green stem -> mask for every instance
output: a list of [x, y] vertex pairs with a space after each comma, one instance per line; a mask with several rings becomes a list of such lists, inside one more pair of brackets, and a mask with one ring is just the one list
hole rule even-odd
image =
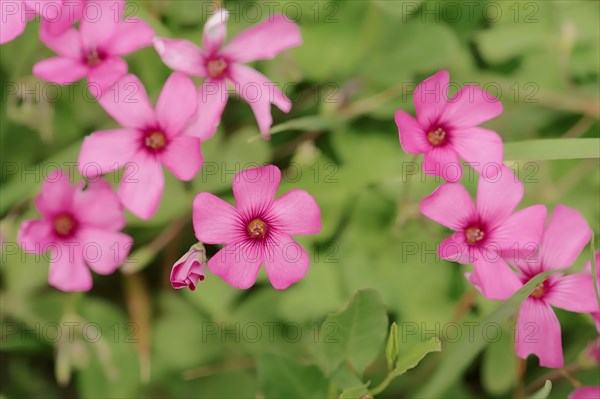
[[385, 390], [389, 385], [397, 376], [395, 372], [395, 370], [393, 370], [389, 372], [385, 378], [380, 384], [373, 388], [368, 391], [374, 396], [379, 394]]

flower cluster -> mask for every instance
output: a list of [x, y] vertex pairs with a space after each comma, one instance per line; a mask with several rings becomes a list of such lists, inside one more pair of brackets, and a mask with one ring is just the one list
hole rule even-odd
[[[507, 299], [532, 278], [549, 270], [562, 270], [571, 266], [591, 239], [592, 230], [579, 212], [564, 205], [557, 205], [546, 225], [547, 211], [545, 205], [536, 205], [515, 211], [524, 194], [524, 186], [503, 163], [503, 145], [498, 133], [476, 126], [502, 113], [502, 106], [498, 100], [476, 86], [465, 86], [448, 101], [449, 73], [441, 71], [417, 85], [413, 97], [417, 115], [416, 119], [400, 109], [396, 114], [401, 146], [406, 152], [414, 154], [424, 153], [423, 170], [426, 174], [443, 177], [446, 181], [420, 203], [420, 210], [428, 218], [454, 231], [453, 235], [442, 242], [437, 250], [440, 258], [464, 264], [474, 264], [474, 272], [465, 274], [467, 278], [487, 299], [502, 300]], [[563, 359], [560, 324], [551, 306], [575, 312], [590, 313], [599, 318], [592, 277], [588, 267], [588, 271], [572, 274], [554, 273], [536, 288], [522, 304], [518, 314], [516, 352], [522, 359], [531, 354], [537, 355], [542, 366], [559, 368], [563, 366]], [[476, 202], [472, 200], [465, 187], [459, 183], [463, 170], [458, 158], [463, 160], [479, 173]], [[533, 330], [536, 338], [532, 340], [525, 339]]]
[[[111, 274], [124, 262], [133, 244], [131, 237], [119, 231], [125, 227], [124, 208], [145, 221], [152, 218], [159, 206], [164, 188], [163, 165], [180, 181], [191, 181], [203, 166], [201, 143], [215, 134], [228, 99], [227, 84], [232, 84], [241, 98], [248, 102], [256, 117], [260, 132], [267, 139], [272, 124], [271, 103], [286, 113], [291, 110], [291, 101], [266, 77], [242, 63], [273, 58], [286, 49], [300, 45], [302, 41], [297, 25], [279, 13], [245, 31], [225, 46], [227, 11], [220, 8], [204, 25], [203, 49], [188, 41], [158, 37], [147, 23], [140, 18], [124, 18], [125, 0], [78, 0], [67, 5], [61, 0], [46, 2], [25, 0], [13, 2], [2, 9], [1, 44], [9, 42], [21, 34], [27, 21], [41, 16], [39, 38], [57, 56], [38, 62], [33, 69], [34, 76], [64, 86], [86, 77], [91, 92], [101, 106], [122, 127], [94, 132], [84, 139], [78, 159], [79, 171], [85, 179], [73, 186], [64, 172], [58, 171], [48, 176], [36, 201], [43, 219], [24, 221], [19, 234], [19, 242], [25, 251], [38, 253], [50, 250], [54, 254], [49, 277], [50, 284], [64, 291], [84, 291], [92, 288], [90, 268], [100, 274]], [[319, 207], [308, 193], [294, 190], [278, 199], [274, 198], [282, 173], [275, 166], [243, 171], [236, 176], [234, 188], [238, 210], [208, 193], [201, 193], [194, 202], [194, 225], [198, 238], [206, 243], [227, 245], [208, 262], [209, 269], [236, 287], [247, 288], [253, 284], [260, 265], [264, 263], [273, 286], [282, 290], [306, 274], [309, 262], [305, 252], [290, 235], [319, 233], [321, 226]], [[173, 69], [153, 107], [139, 78], [128, 72], [128, 63], [121, 57], [153, 45], [166, 65]], [[198, 282], [204, 280], [206, 261], [202, 244], [197, 244], [174, 266], [171, 278], [173, 287], [195, 289]], [[101, 176], [125, 168], [117, 193]], [[196, 88], [191, 77], [206, 78], [200, 88]], [[136, 170], [128, 174], [129, 165]]]

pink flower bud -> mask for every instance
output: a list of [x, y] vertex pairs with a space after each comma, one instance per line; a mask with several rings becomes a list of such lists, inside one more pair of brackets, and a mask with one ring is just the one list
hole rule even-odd
[[202, 281], [205, 279], [206, 259], [204, 247], [200, 242], [192, 246], [189, 251], [180, 258], [173, 266], [170, 278], [171, 283], [173, 288], [178, 289], [188, 287], [193, 292], [196, 288], [198, 281]]

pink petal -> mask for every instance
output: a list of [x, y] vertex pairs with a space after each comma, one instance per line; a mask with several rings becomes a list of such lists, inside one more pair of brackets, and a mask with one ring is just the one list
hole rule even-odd
[[16, 1], [12, 2], [6, 2], [2, 1], [0, 5], [2, 13], [1, 17], [2, 21], [0, 23], [0, 45], [11, 41], [23, 33], [26, 26], [26, 22], [22, 17], [22, 4]]
[[219, 276], [235, 288], [244, 289], [250, 288], [255, 282], [260, 266], [263, 261], [263, 254], [261, 245], [253, 245], [253, 243], [248, 243], [244, 242], [229, 245], [222, 249], [210, 258], [208, 265], [210, 271], [214, 274]]
[[154, 127], [155, 121], [154, 111], [151, 105], [144, 87], [137, 77], [130, 73], [119, 80], [117, 85], [114, 89], [103, 94], [99, 101], [107, 113], [123, 126], [128, 128], [142, 130], [150, 127]]
[[179, 179], [185, 181], [189, 181], [193, 179], [201, 168], [203, 161], [199, 139], [182, 135], [170, 138], [168, 144], [164, 150], [159, 156], [162, 163]]
[[124, 92], [118, 90], [123, 88], [116, 86], [117, 82], [127, 74], [128, 69], [128, 65], [122, 58], [112, 57], [106, 59], [99, 65], [91, 69], [88, 74], [88, 83], [90, 91], [95, 98], [98, 99], [105, 95], [115, 98], [123, 97], [122, 101], [126, 103], [136, 101], [133, 97], [138, 88], [133, 86], [126, 86]]
[[448, 97], [449, 75], [448, 70], [440, 70], [439, 72], [420, 83], [415, 90], [413, 94], [413, 99], [416, 111], [418, 123], [422, 126], [431, 126], [437, 122], [444, 111]]
[[225, 243], [229, 244], [237, 242], [241, 240], [245, 237], [243, 227], [241, 227], [241, 217], [236, 208], [212, 194], [208, 193], [201, 193], [193, 200], [193, 221], [195, 233], [199, 241], [209, 244], [221, 244]]
[[553, 306], [573, 312], [588, 313], [598, 311], [598, 306], [595, 295], [593, 282], [591, 274], [585, 273], [577, 273], [570, 275], [562, 276], [552, 283], [544, 299]]
[[43, 60], [34, 65], [33, 70], [33, 75], [43, 80], [61, 85], [67, 85], [77, 81], [84, 77], [88, 72], [89, 68], [77, 59], [61, 57], [54, 57]]
[[143, 152], [138, 152], [131, 161], [132, 173], [127, 169], [124, 175], [118, 190], [118, 195], [123, 205], [135, 215], [142, 219], [147, 220], [151, 218], [158, 208], [164, 188], [164, 176], [161, 165], [154, 157]]
[[23, 222], [19, 231], [17, 241], [24, 251], [30, 253], [39, 254], [45, 252], [57, 243], [54, 238], [54, 230], [51, 222], [46, 220], [29, 220]]
[[292, 105], [290, 100], [271, 82], [263, 75], [257, 71], [249, 67], [239, 64], [231, 64], [229, 68], [230, 79], [235, 83], [235, 89], [244, 100], [249, 104], [253, 111], [259, 125], [259, 129], [264, 136], [268, 137], [268, 133], [272, 124], [271, 103], [275, 105], [281, 110], [286, 113], [290, 111]]
[[453, 130], [451, 144], [458, 154], [464, 160], [476, 171], [480, 174], [484, 174], [485, 178], [493, 178], [502, 170], [503, 162], [503, 147], [502, 140], [496, 132], [486, 129], [476, 127]]
[[271, 233], [269, 240], [265, 243], [264, 254], [264, 261], [266, 272], [273, 287], [279, 290], [286, 289], [292, 284], [302, 279], [307, 272], [310, 262], [309, 258], [305, 250], [286, 234], [275, 233]]
[[226, 36], [227, 30], [226, 24], [228, 19], [228, 11], [224, 9], [219, 9], [212, 15], [204, 25], [203, 36], [203, 41], [204, 53], [209, 56], [212, 55], [219, 50]]
[[112, 130], [98, 131], [86, 137], [82, 144], [78, 160], [79, 171], [83, 176], [92, 177], [113, 172], [124, 167], [131, 161], [135, 153], [140, 150], [141, 134], [135, 130], [121, 129], [116, 129]]
[[197, 109], [197, 100], [196, 89], [191, 79], [181, 72], [174, 72], [168, 79], [163, 87], [157, 102], [156, 111], [156, 116], [161, 127], [168, 137], [172, 137], [180, 133], [195, 113]]
[[69, 176], [61, 170], [53, 170], [45, 179], [40, 193], [36, 198], [35, 202], [37, 208], [46, 218], [50, 218], [57, 215], [57, 214], [70, 211], [75, 191], [75, 187], [70, 182]]
[[411, 154], [416, 154], [428, 151], [431, 147], [426, 138], [426, 134], [415, 118], [402, 110], [397, 110], [395, 114], [395, 121], [398, 127], [401, 146], [404, 151]]
[[472, 200], [468, 192], [461, 184], [453, 183], [443, 183], [431, 194], [422, 200], [419, 207], [421, 212], [426, 216], [436, 222], [456, 231], [464, 229], [476, 216], [476, 210]]
[[[85, 5], [85, 0], [71, 0], [65, 1], [59, 0], [56, 5], [58, 6], [58, 13], [51, 18], [47, 15], [44, 15], [40, 25], [40, 32], [44, 30], [49, 33], [56, 36], [63, 33], [71, 28], [73, 24], [81, 19], [84, 5]], [[51, 7], [47, 7], [41, 6], [47, 9], [51, 9]], [[41, 1], [47, 4], [46, 0]]]
[[69, 28], [60, 34], [55, 34], [50, 31], [52, 24], [42, 24], [40, 30], [40, 40], [47, 46], [59, 55], [67, 58], [76, 59], [82, 57], [82, 51], [80, 34], [75, 28]]
[[81, 247], [80, 243], [71, 243], [66, 245], [60, 246], [54, 251], [53, 251], [49, 274], [49, 284], [62, 291], [89, 291], [92, 287], [93, 283], [91, 273], [87, 266], [85, 266], [81, 252]]
[[187, 135], [197, 137], [205, 141], [214, 135], [221, 120], [221, 117], [228, 100], [228, 94], [225, 80], [217, 81], [206, 80], [202, 85], [198, 93], [198, 108], [196, 113], [191, 119], [184, 132]]
[[583, 249], [589, 242], [592, 235], [592, 231], [588, 223], [578, 211], [563, 205], [557, 205], [552, 214], [544, 232], [541, 246], [542, 262], [543, 266], [546, 270], [551, 269], [560, 269], [568, 267], [573, 264]]
[[153, 40], [155, 49], [165, 64], [170, 68], [176, 71], [180, 71], [193, 76], [207, 76], [205, 64], [205, 60], [201, 50], [193, 43], [189, 41], [181, 39], [169, 39], [156, 36]]
[[523, 185], [508, 167], [503, 166], [500, 172], [493, 178], [488, 178], [484, 176], [480, 176], [478, 187], [476, 205], [479, 213], [482, 219], [492, 226], [496, 226], [511, 214], [523, 197], [524, 189]]
[[129, 54], [151, 45], [155, 34], [153, 28], [140, 18], [128, 18], [117, 25], [116, 31], [115, 35], [111, 38], [107, 48], [109, 54], [117, 56]]
[[529, 354], [534, 354], [538, 356], [541, 366], [551, 368], [559, 368], [563, 367], [563, 360], [560, 323], [550, 306], [541, 300], [529, 297], [525, 300], [520, 307], [518, 320], [518, 334], [516, 344], [516, 352], [519, 357], [526, 359]]
[[452, 147], [448, 146], [436, 147], [425, 153], [422, 166], [423, 170], [427, 175], [436, 176], [440, 176], [448, 182], [459, 182], [462, 176], [462, 168], [457, 154]]
[[114, 232], [93, 228], [83, 228], [78, 233], [78, 237], [81, 239], [83, 256], [90, 268], [97, 273], [104, 275], [112, 274], [122, 264], [129, 253], [133, 245], [133, 239], [128, 235], [118, 232]]
[[273, 202], [281, 177], [281, 171], [276, 166], [268, 165], [267, 166], [243, 170], [235, 175], [232, 185], [237, 207], [242, 213], [256, 213], [268, 210]]
[[442, 117], [442, 121], [455, 128], [474, 127], [501, 114], [503, 110], [502, 103], [496, 98], [479, 87], [470, 85], [466, 85], [457, 92], [453, 98], [448, 101]]
[[82, 45], [87, 49], [108, 49], [108, 45], [112, 37], [116, 34], [119, 23], [121, 23], [125, 1], [87, 0], [83, 12], [83, 17], [80, 22], [80, 29], [82, 41]]
[[269, 213], [269, 218], [273, 218], [272, 224], [276, 225], [277, 230], [289, 235], [300, 235], [317, 234], [322, 230], [320, 210], [318, 205], [312, 196], [303, 190], [294, 189], [275, 200]]
[[450, 237], [444, 240], [440, 245], [437, 252], [440, 258], [449, 261], [464, 264], [472, 264], [479, 256], [479, 252], [477, 248], [467, 244], [464, 233], [461, 231], [454, 234]]
[[518, 289], [522, 287], [522, 283], [516, 274], [499, 255], [488, 251], [483, 251], [482, 256], [477, 259], [474, 264], [476, 277], [479, 282], [482, 293], [487, 299], [496, 300], [503, 300], [507, 299], [515, 293]]
[[587, 387], [582, 387], [578, 388], [569, 395], [568, 399], [596, 399], [600, 398], [600, 386], [591, 386]]
[[117, 231], [121, 229], [125, 226], [125, 219], [120, 201], [110, 185], [107, 181], [101, 178], [97, 178], [89, 182], [86, 191], [76, 191], [73, 202], [73, 209], [75, 216], [81, 224], [90, 227], [113, 231]]
[[226, 47], [223, 52], [227, 57], [237, 62], [246, 62], [258, 60], [271, 59], [287, 49], [298, 46], [302, 44], [302, 38], [298, 26], [292, 21], [282, 14], [276, 14], [271, 16], [266, 20], [244, 31], [234, 38]]

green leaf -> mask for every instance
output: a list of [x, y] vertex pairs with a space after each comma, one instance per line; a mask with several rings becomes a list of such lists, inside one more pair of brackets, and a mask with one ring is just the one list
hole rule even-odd
[[531, 140], [508, 143], [504, 143], [505, 160], [549, 160], [572, 159], [600, 158], [600, 139], [596, 138], [563, 138], [559, 139], [553, 139]]
[[551, 392], [552, 388], [552, 383], [550, 380], [546, 380], [544, 387], [543, 387], [539, 390], [530, 396], [529, 395], [529, 399], [544, 399], [548, 398]]
[[396, 376], [400, 376], [410, 369], [416, 367], [423, 358], [428, 354], [432, 352], [438, 352], [442, 351], [441, 342], [438, 337], [433, 337], [426, 341], [412, 346], [411, 346], [409, 351], [405, 355], [400, 355], [393, 373]]
[[467, 334], [460, 339], [457, 343], [449, 345], [445, 356], [425, 387], [418, 392], [415, 396], [425, 398], [439, 397], [453, 385], [477, 356], [485, 347], [487, 343], [485, 339], [484, 329], [488, 326], [493, 324], [500, 325], [504, 324], [515, 312], [522, 301], [533, 292], [534, 288], [548, 277], [553, 272], [551, 271], [540, 274], [531, 279], [527, 284], [516, 292], [512, 297], [505, 301], [491, 314], [480, 323], [473, 328], [473, 334]]
[[317, 366], [304, 366], [299, 364], [293, 360], [283, 356], [268, 353], [261, 356], [258, 362], [258, 373], [259, 387], [265, 398], [297, 398], [326, 397], [329, 383]]
[[375, 290], [368, 289], [358, 291], [354, 296], [348, 306], [339, 313], [328, 316], [320, 329], [330, 331], [332, 326], [337, 330], [331, 339], [320, 342], [316, 355], [317, 362], [324, 371], [329, 375], [338, 368], [342, 362], [347, 361], [358, 374], [362, 374], [368, 365], [374, 361], [385, 339], [388, 322], [386, 310], [380, 296]]
[[390, 370], [394, 369], [398, 355], [398, 334], [397, 325], [394, 321], [391, 326], [387, 345], [386, 350], [386, 358], [389, 371]]
[[503, 330], [500, 340], [492, 345], [489, 345], [484, 354], [482, 369], [482, 381], [483, 385], [488, 392], [494, 395], [500, 395], [508, 391], [514, 384], [517, 378], [515, 363], [513, 336], [508, 331]]
[[370, 396], [366, 383], [362, 385], [350, 388], [344, 389], [338, 399], [363, 399], [372, 398], [371, 394]]

